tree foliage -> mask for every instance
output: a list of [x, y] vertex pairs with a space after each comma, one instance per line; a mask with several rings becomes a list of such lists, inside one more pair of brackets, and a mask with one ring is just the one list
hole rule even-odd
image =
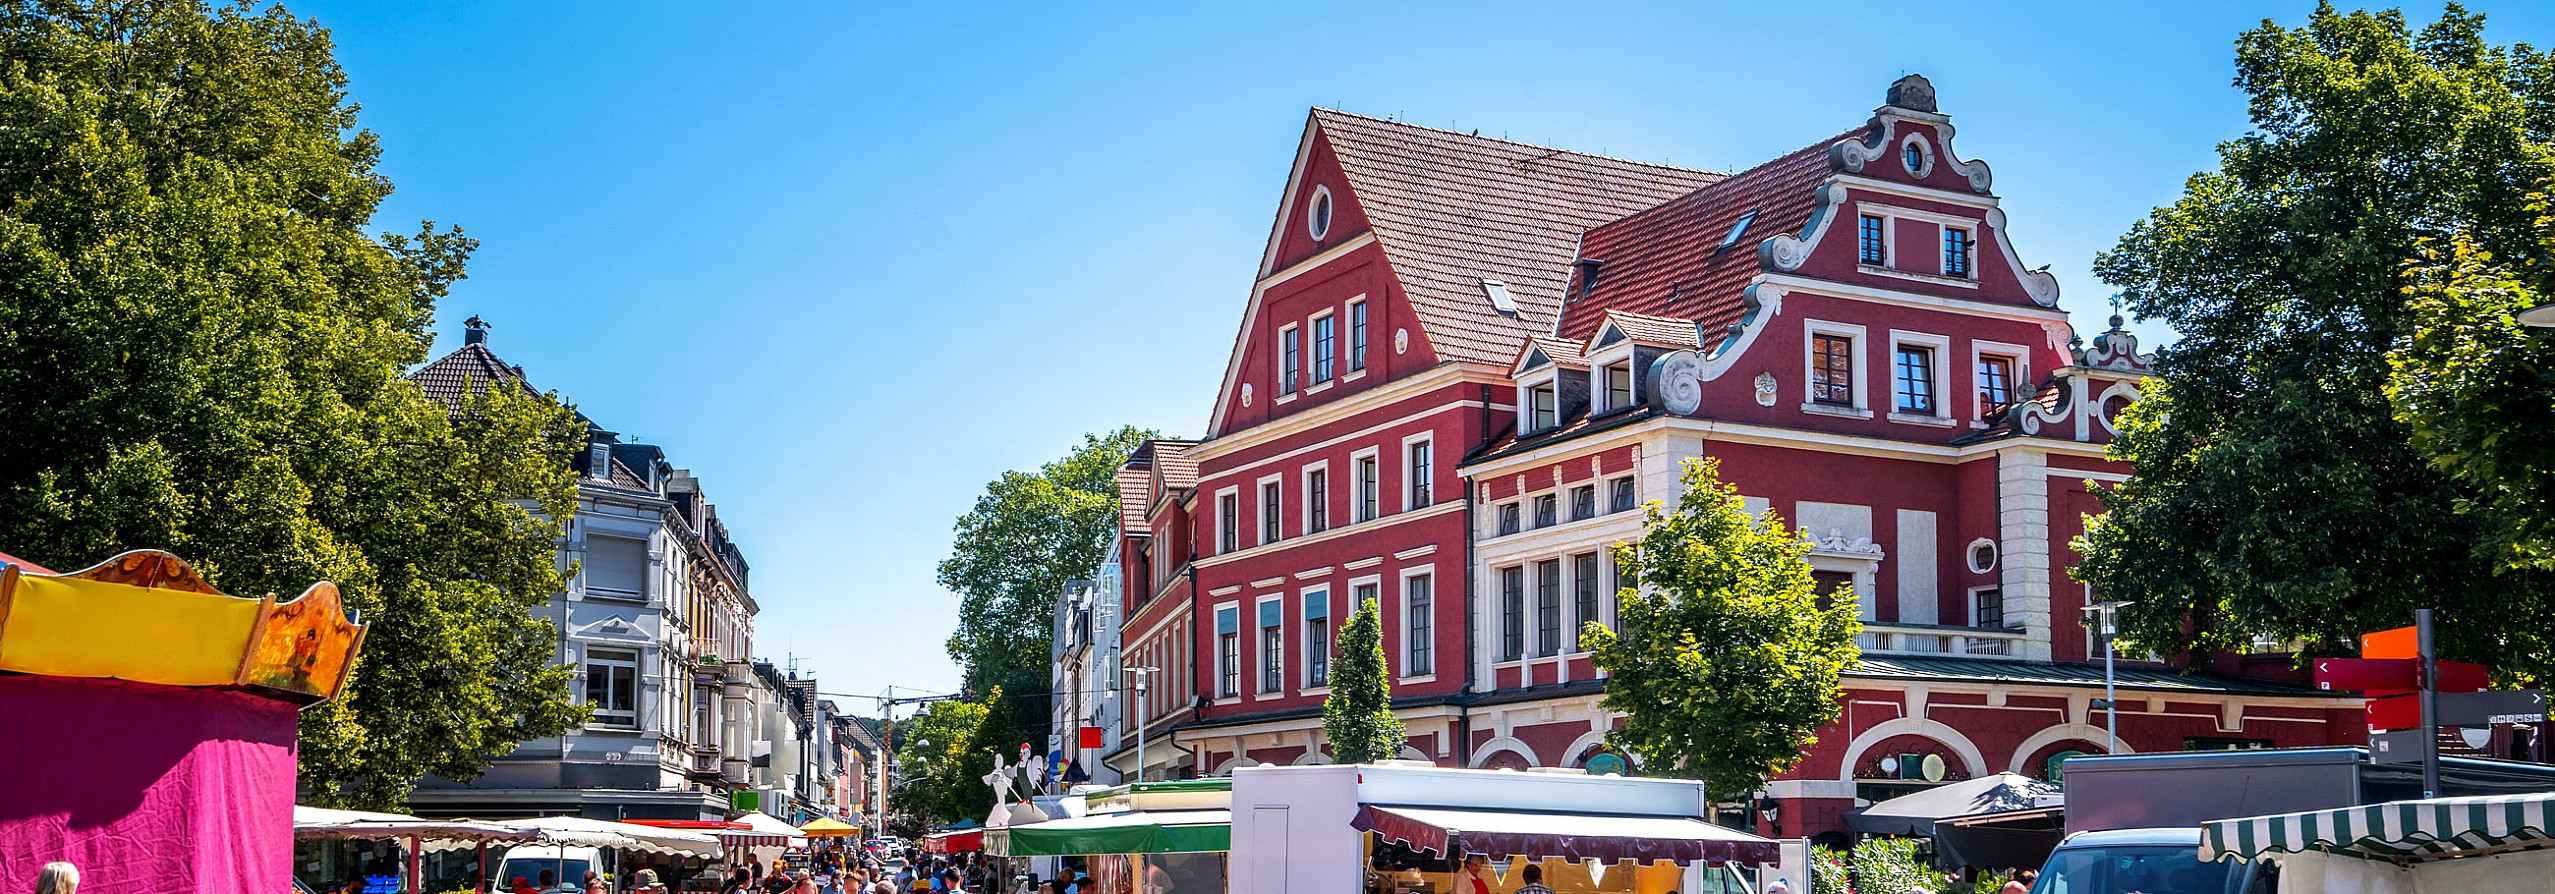
[[467, 780], [520, 740], [558, 734], [581, 718], [551, 657], [552, 631], [528, 612], [562, 587], [554, 543], [575, 495], [568, 465], [581, 431], [558, 401], [497, 390], [453, 417], [400, 376], [429, 350], [434, 304], [461, 275], [473, 241], [429, 224], [413, 238], [364, 232], [392, 184], [375, 169], [380, 147], [359, 125], [325, 32], [280, 10], [209, 9], [200, 2], [36, 0], [0, 7], [0, 420], [0, 548], [57, 568], [80, 568], [128, 548], [162, 548], [192, 560], [211, 582], [234, 593], [294, 595], [316, 580], [334, 580], [371, 625], [348, 695], [303, 714], [300, 770], [316, 802], [392, 807], [423, 773]]
[[897, 764], [904, 778], [893, 799], [897, 810], [919, 816], [927, 826], [938, 826], [970, 818], [982, 821], [993, 808], [993, 789], [981, 778], [991, 773], [994, 756], [1009, 746], [985, 739], [986, 725], [1004, 699], [998, 690], [977, 701], [945, 700], [932, 703], [923, 711], [898, 725]]
[[2481, 515], [2493, 525], [2493, 541], [2511, 567], [2555, 572], [2555, 330], [2518, 324], [2516, 313], [2555, 301], [2555, 223], [2542, 192], [2537, 206], [2540, 246], [2535, 256], [2504, 263], [2461, 235], [2427, 253], [2408, 290], [2414, 329], [2394, 353], [2389, 389], [2397, 418], [2411, 429], [2415, 446], [2468, 490], [2461, 510]]
[[1102, 435], [1087, 435], [1073, 452], [1032, 472], [1010, 471], [993, 481], [968, 513], [957, 520], [951, 555], [939, 564], [938, 581], [960, 597], [960, 624], [947, 641], [948, 653], [961, 664], [968, 692], [983, 693], [999, 688], [1016, 696], [997, 706], [984, 734], [997, 744], [1033, 744], [1042, 755], [1049, 732], [1049, 705], [1040, 696], [1050, 691], [1052, 615], [1067, 582], [1092, 577], [1104, 557], [1117, 517], [1116, 474], [1139, 444], [1160, 434], [1127, 426]]
[[1331, 672], [1330, 693], [1324, 700], [1323, 715], [1325, 733], [1330, 742], [1334, 763], [1351, 764], [1398, 759], [1409, 738], [1405, 725], [1391, 709], [1390, 680], [1379, 609], [1374, 599], [1362, 600], [1341, 629], [1337, 646], [1338, 654]]
[[1648, 506], [1641, 541], [1615, 549], [1620, 579], [1638, 584], [1618, 591], [1618, 630], [1590, 622], [1580, 635], [1597, 668], [1610, 676], [1603, 705], [1628, 716], [1609, 741], [1642, 757], [1647, 772], [1698, 778], [1714, 799], [1737, 799], [1760, 789], [1767, 778], [1794, 766], [1819, 729], [1840, 716], [1840, 674], [1861, 655], [1853, 640], [1861, 628], [1852, 599], [1821, 607], [1807, 560], [1809, 541], [1768, 512], [1761, 518], [1748, 512], [1736, 489], [1718, 479], [1718, 460], [1687, 460], [1682, 473], [1684, 491], [1672, 512], [1656, 501]]
[[2191, 177], [2182, 198], [2134, 226], [2095, 266], [2138, 316], [2164, 320], [2178, 331], [2111, 449], [2134, 466], [2137, 477], [2103, 496], [2107, 513], [2090, 523], [2076, 576], [2133, 605], [2123, 612], [2124, 637], [2194, 660], [2209, 650], [2244, 649], [2257, 635], [2308, 642], [2311, 652], [2346, 649], [2356, 633], [2405, 625], [2415, 607], [2438, 606], [2446, 654], [2536, 676], [2546, 667], [2545, 624], [2515, 630], [2509, 618], [2542, 616], [2550, 595], [2544, 574], [2497, 574], [2491, 502], [2433, 466], [2387, 402], [2388, 352], [2415, 328], [2407, 267], [2425, 240], [2457, 240], [2499, 258], [2538, 258], [2528, 193], [2555, 168], [2546, 143], [2555, 118], [2555, 60], [2528, 47], [2485, 44], [2481, 19], [2452, 4], [2437, 22], [2414, 31], [2400, 13], [2316, 11], [2301, 29], [2265, 23], [2237, 40], [2237, 85], [2249, 95], [2253, 131], [2219, 146], [2220, 168]]

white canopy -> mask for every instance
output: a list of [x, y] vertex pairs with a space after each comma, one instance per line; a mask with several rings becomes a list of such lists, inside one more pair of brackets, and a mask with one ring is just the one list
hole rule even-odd
[[[632, 850], [671, 855], [716, 858], [724, 852], [718, 837], [705, 833], [567, 816], [555, 816], [494, 821], [493, 825], [532, 831], [538, 840], [548, 843]], [[430, 845], [427, 850], [443, 850], [451, 847]]]
[[721, 831], [717, 836], [722, 843], [731, 846], [768, 847], [803, 847], [807, 844], [804, 832], [797, 827], [763, 812], [753, 810], [731, 821], [746, 825], [748, 829]]
[[524, 841], [539, 838], [539, 832], [492, 823], [467, 820], [431, 820], [400, 814], [297, 806], [293, 812], [296, 838], [375, 839], [398, 839], [415, 838], [424, 841], [455, 842]]

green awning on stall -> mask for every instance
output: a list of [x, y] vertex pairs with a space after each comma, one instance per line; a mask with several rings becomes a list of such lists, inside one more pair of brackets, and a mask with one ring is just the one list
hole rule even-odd
[[1011, 857], [1222, 852], [1230, 850], [1231, 810], [1142, 811], [1084, 816], [990, 830], [985, 836], [985, 849], [989, 855]]

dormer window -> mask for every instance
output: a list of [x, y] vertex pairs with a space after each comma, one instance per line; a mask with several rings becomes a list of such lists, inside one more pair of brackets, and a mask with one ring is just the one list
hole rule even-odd
[[1554, 383], [1548, 381], [1539, 385], [1531, 386], [1528, 390], [1528, 403], [1530, 430], [1538, 432], [1549, 430], [1558, 426], [1557, 390]]
[[1624, 409], [1633, 405], [1633, 379], [1629, 363], [1607, 365], [1601, 368], [1605, 398], [1605, 409], [1609, 411]]

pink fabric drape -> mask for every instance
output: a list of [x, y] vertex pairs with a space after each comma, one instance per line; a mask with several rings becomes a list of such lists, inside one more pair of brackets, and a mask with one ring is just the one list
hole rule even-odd
[[0, 892], [28, 891], [44, 863], [66, 859], [80, 868], [82, 894], [223, 894], [290, 891], [297, 709], [289, 703], [236, 691], [181, 688], [119, 681], [0, 675]]

